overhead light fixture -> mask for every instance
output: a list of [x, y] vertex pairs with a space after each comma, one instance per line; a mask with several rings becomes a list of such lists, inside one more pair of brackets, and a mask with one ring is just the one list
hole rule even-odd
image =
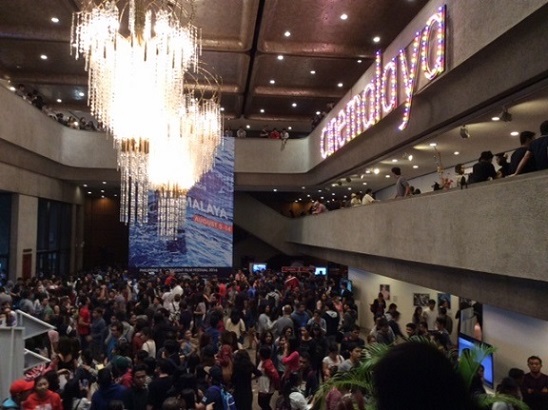
[[393, 164], [394, 163], [397, 163], [398, 161], [398, 159], [392, 159]]
[[461, 153], [459, 151], [455, 151], [454, 154], [454, 155], [458, 155]]
[[248, 125], [250, 124], [246, 125], [246, 129], [250, 129], [250, 125]]
[[51, 17], [50, 21], [54, 23], [59, 23], [60, 19], [59, 21], [59, 18], [55, 17]]
[[264, 109], [260, 109], [260, 113], [264, 113], [266, 111]]
[[275, 188], [274, 187], [273, 192], [277, 192], [277, 189]]
[[85, 187], [88, 187], [88, 184], [84, 184], [81, 186]]
[[292, 130], [292, 126], [288, 126], [288, 130]]
[[377, 175], [381, 172], [380, 171], [379, 168], [375, 168], [373, 171], [374, 174]]
[[346, 20], [348, 19], [348, 15], [345, 13], [343, 13], [340, 17], [341, 20]]
[[304, 189], [302, 190], [306, 189], [306, 186], [302, 186], [301, 189]]
[[44, 54], [40, 55], [40, 58], [43, 60], [47, 60], [48, 58], [48, 56]]
[[87, 194], [92, 194], [92, 192], [90, 191], [88, 191]]
[[106, 181], [102, 181], [102, 184], [105, 185], [108, 183]]
[[381, 39], [379, 36], [375, 36], [374, 38], [373, 36], [373, 42], [375, 43], [379, 43]]
[[81, 91], [79, 93], [78, 91], [78, 96], [83, 97], [85, 96], [85, 93]]
[[316, 73], [316, 71], [315, 70], [311, 70], [310, 73], [311, 75], [315, 75]]
[[283, 55], [279, 55], [278, 54], [277, 59], [281, 61], [282, 59], [283, 61], [284, 57]]
[[504, 105], [501, 114], [499, 115], [500, 119], [501, 120], [505, 122], [511, 122], [512, 120], [512, 115]]
[[[71, 34], [71, 52], [77, 60], [83, 56], [89, 76], [88, 101], [93, 115], [104, 123], [108, 133], [112, 135], [117, 153], [118, 166], [121, 172], [120, 219], [126, 223], [145, 223], [148, 218], [148, 191], [155, 190], [158, 200], [158, 235], [166, 237], [175, 237], [184, 221], [187, 191], [213, 166], [216, 149], [220, 142], [221, 128], [218, 80], [198, 64], [201, 51], [199, 31], [188, 19], [188, 2], [131, 0], [120, 13], [115, 0], [85, 1], [81, 11], [74, 13]], [[204, 79], [213, 90], [207, 99], [200, 85]], [[157, 120], [147, 125], [134, 119], [149, 117]], [[142, 105], [143, 99], [152, 103]]]
[[16, 88], [14, 86], [10, 86], [9, 89], [11, 91], [16, 91]]
[[344, 87], [343, 86], [343, 83], [341, 82], [336, 85], [340, 88]]
[[518, 131], [514, 131], [509, 134], [512, 136], [518, 136], [520, 133]]
[[369, 170], [368, 168], [365, 172], [366, 174], [370, 174], [371, 172], [370, 168]]
[[284, 36], [287, 37], [291, 36], [291, 32], [289, 31], [285, 31]]
[[437, 143], [433, 142], [434, 143], [430, 143], [429, 146], [432, 147], [436, 147], [437, 145]]
[[387, 174], [386, 173], [385, 178], [390, 178], [390, 176], [391, 175]]
[[62, 99], [59, 98], [55, 101], [58, 103], [62, 103]]
[[362, 185], [367, 185], [367, 182], [363, 182]]
[[466, 126], [467, 125], [463, 125], [460, 129], [459, 133], [461, 137], [461, 138], [466, 139], [470, 138], [471, 136], [469, 131]]
[[359, 59], [358, 58], [357, 63], [361, 64], [363, 62], [361, 61], [363, 60]]
[[411, 161], [413, 160], [413, 155], [411, 154], [410, 155], [409, 154], [407, 158], [410, 162]]
[[413, 169], [417, 169], [420, 167], [417, 165], [413, 165]]
[[500, 117], [498, 116], [494, 116], [490, 119], [493, 121], [500, 121]]
[[351, 191], [352, 189], [352, 187], [348, 187], [348, 190]]
[[270, 84], [275, 84], [275, 80], [273, 79], [271, 79], [270, 82]]
[[292, 103], [292, 107], [297, 107], [297, 103], [293, 102], [295, 103]]

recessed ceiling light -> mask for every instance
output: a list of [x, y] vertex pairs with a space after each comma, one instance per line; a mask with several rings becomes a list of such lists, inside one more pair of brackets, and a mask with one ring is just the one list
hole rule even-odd
[[282, 55], [278, 55], [277, 58], [279, 60], [283, 60], [284, 58], [284, 56]]
[[316, 73], [316, 71], [315, 70], [311, 70], [310, 73], [311, 75], [315, 75]]
[[62, 99], [59, 98], [55, 101], [57, 101], [57, 103], [62, 103]]
[[322, 113], [320, 111], [316, 111], [316, 115], [320, 115]]
[[372, 37], [374, 38], [372, 39], [374, 43], [379, 43], [381, 39], [379, 36], [374, 36], [376, 37]]
[[260, 109], [260, 112], [263, 113], [266, 111], [264, 109]]
[[246, 125], [246, 129], [250, 129], [250, 125]]
[[386, 173], [385, 178], [390, 178], [390, 176], [391, 175], [387, 174]]
[[16, 91], [16, 88], [13, 86], [11, 86], [9, 87], [10, 91]]
[[88, 191], [87, 194], [92, 194], [92, 192], [90, 191]]
[[290, 126], [288, 126], [288, 130], [292, 130], [292, 127]]
[[353, 189], [350, 187], [348, 187], [348, 190], [351, 191]]
[[367, 182], [363, 182], [362, 185], [367, 185]]
[[119, 195], [117, 194], [112, 195], [115, 197], [116, 197]]
[[106, 181], [102, 181], [102, 184], [105, 185], [108, 183]]
[[346, 20], [348, 19], [348, 15], [345, 13], [343, 13], [340, 17], [341, 20]]
[[376, 167], [373, 171], [373, 172], [375, 175], [379, 174], [380, 170], [377, 168]]
[[346, 199], [347, 197], [347, 195], [343, 195], [345, 196], [342, 198]]
[[303, 190], [307, 188], [304, 186], [302, 186], [301, 189], [303, 189]]
[[225, 109], [226, 108], [222, 107], [220, 109], [221, 112], [225, 111]]
[[275, 188], [274, 187], [273, 192], [277, 192], [277, 189]]
[[312, 195], [308, 194], [307, 197], [310, 197]]
[[454, 155], [458, 155], [461, 153], [459, 151], [455, 151], [454, 154]]
[[284, 35], [285, 37], [289, 37], [291, 34], [291, 32], [289, 31], [285, 31]]
[[371, 172], [372, 171], [368, 169], [364, 172], [367, 174], [370, 174]]
[[430, 143], [430, 145], [429, 143], [430, 147], [436, 147], [437, 145], [437, 143]]
[[500, 117], [496, 116], [495, 116], [490, 119], [493, 121], [499, 121], [500, 119]]
[[47, 60], [48, 58], [48, 56], [44, 54], [40, 55], [40, 58], [43, 60]]
[[399, 161], [396, 159], [392, 159], [393, 164], [394, 163], [397, 163]]
[[320, 189], [318, 189], [318, 192], [322, 192], [322, 190]]
[[359, 59], [358, 58], [357, 63], [361, 63], [360, 64], [363, 62], [361, 61], [363, 60]]
[[298, 201], [302, 201], [302, 198], [299, 198]]
[[104, 190], [100, 190], [101, 193], [104, 193], [106, 191]]
[[343, 83], [339, 83], [336, 85], [340, 88], [344, 87], [343, 86]]
[[325, 198], [323, 196], [319, 198], [323, 200]]
[[408, 156], [408, 160], [411, 161], [413, 160], [413, 155], [411, 154], [409, 155]]
[[55, 17], [51, 17], [51, 22], [55, 23], [59, 23], [60, 19], [59, 21], [59, 18]]
[[335, 193], [332, 193], [332, 196], [335, 196]]
[[103, 199], [106, 197], [103, 195], [100, 197]]
[[273, 79], [271, 79], [270, 82], [270, 84], [275, 84], [275, 80]]
[[519, 132], [518, 131], [514, 131], [509, 134], [512, 136], [518, 136], [519, 134]]
[[292, 103], [292, 107], [297, 107], [297, 103], [293, 102], [295, 103]]
[[298, 203], [298, 200], [293, 201], [296, 203]]
[[80, 97], [84, 97], [85, 95], [85, 93], [80, 91], [78, 94]]
[[87, 187], [89, 185], [87, 184], [83, 184], [83, 187]]
[[417, 165], [413, 165], [413, 169], [417, 169], [420, 167]]

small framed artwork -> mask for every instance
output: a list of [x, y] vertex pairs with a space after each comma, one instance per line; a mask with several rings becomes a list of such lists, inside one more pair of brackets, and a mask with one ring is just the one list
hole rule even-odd
[[388, 284], [381, 284], [380, 286], [380, 290], [379, 292], [383, 294], [384, 300], [386, 301], [390, 300], [390, 285]]
[[430, 298], [430, 294], [418, 293], [414, 293], [413, 296], [413, 300], [414, 306], [417, 306], [424, 307], [428, 306], [428, 302]]
[[447, 293], [438, 293], [438, 297], [437, 304], [438, 308], [443, 307], [444, 307], [448, 310], [452, 309], [451, 308], [451, 294]]

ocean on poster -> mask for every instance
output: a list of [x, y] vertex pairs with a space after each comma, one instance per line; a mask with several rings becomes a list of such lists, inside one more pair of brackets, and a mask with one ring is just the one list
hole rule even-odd
[[129, 236], [129, 267], [137, 268], [165, 267], [169, 268], [188, 267], [216, 267], [221, 268], [232, 267], [234, 196], [234, 138], [223, 138], [223, 142], [217, 151], [214, 167], [191, 189], [187, 198], [187, 206], [184, 230], [180, 232], [176, 240], [168, 240], [157, 237], [157, 228], [156, 203], [153, 192], [149, 192], [149, 219], [147, 224], [131, 224]]

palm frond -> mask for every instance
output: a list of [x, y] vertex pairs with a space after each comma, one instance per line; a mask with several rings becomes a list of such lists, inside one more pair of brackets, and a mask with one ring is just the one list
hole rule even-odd
[[515, 410], [530, 410], [529, 406], [522, 401], [513, 396], [502, 394], [494, 394], [496, 395], [481, 394], [474, 397], [474, 399], [479, 408], [491, 408], [494, 403], [499, 402], [503, 402], [512, 405]]

